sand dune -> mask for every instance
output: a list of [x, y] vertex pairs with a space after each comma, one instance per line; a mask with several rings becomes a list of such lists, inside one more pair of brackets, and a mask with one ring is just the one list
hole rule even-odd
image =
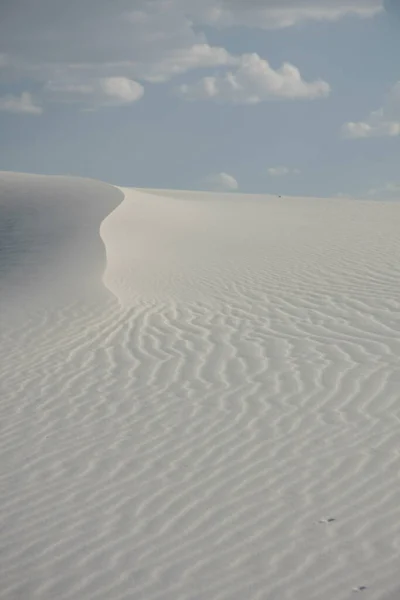
[[400, 271], [399, 204], [372, 202], [121, 189], [86, 180], [0, 174], [0, 339], [1, 599], [198, 600], [344, 600], [358, 594], [370, 600], [395, 600], [399, 595], [400, 525]]

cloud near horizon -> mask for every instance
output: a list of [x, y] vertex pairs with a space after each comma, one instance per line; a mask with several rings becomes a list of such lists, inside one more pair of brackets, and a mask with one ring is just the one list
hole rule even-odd
[[394, 182], [390, 182], [385, 185], [377, 188], [373, 188], [368, 191], [368, 195], [375, 197], [381, 195], [385, 197], [396, 198], [400, 198], [400, 183]]
[[392, 88], [385, 101], [384, 106], [377, 110], [370, 113], [365, 121], [353, 122], [349, 122], [343, 125], [342, 130], [343, 137], [354, 139], [380, 137], [393, 137], [400, 136], [400, 80]]
[[225, 172], [220, 172], [220, 173], [207, 177], [205, 181], [206, 187], [210, 190], [220, 192], [231, 192], [239, 190], [239, 185], [236, 179], [231, 175]]

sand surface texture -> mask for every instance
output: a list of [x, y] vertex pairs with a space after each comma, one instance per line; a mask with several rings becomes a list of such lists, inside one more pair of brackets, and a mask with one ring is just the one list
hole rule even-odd
[[118, 189], [95, 181], [2, 173], [0, 179], [0, 600], [346, 600], [355, 596], [373, 600], [396, 600], [400, 595], [400, 203], [214, 194], [152, 190]]

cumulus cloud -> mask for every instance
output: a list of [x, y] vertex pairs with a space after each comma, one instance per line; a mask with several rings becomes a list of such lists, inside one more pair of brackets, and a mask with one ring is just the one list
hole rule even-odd
[[237, 68], [224, 74], [205, 77], [193, 84], [182, 84], [177, 91], [181, 97], [191, 100], [210, 100], [240, 104], [256, 104], [273, 98], [294, 99], [314, 99], [328, 96], [330, 92], [330, 87], [328, 83], [322, 80], [307, 82], [303, 79], [298, 68], [291, 64], [285, 62], [281, 68], [274, 70], [266, 60], [255, 54], [245, 54], [237, 59]]
[[124, 77], [107, 77], [90, 80], [85, 82], [77, 80], [54, 80], [47, 83], [44, 90], [47, 99], [61, 102], [72, 103], [79, 103], [90, 107], [105, 106], [118, 106], [127, 105], [137, 101], [143, 96], [144, 92], [143, 86], [137, 82]]
[[386, 99], [383, 107], [375, 111], [371, 112], [369, 116], [364, 121], [354, 122], [349, 122], [343, 125], [342, 130], [344, 137], [356, 139], [357, 138], [386, 137], [393, 137], [400, 136], [400, 81], [393, 86]]
[[205, 181], [207, 188], [214, 191], [223, 192], [232, 192], [238, 190], [239, 185], [236, 179], [231, 175], [222, 171], [221, 173], [209, 176]]
[[3, 111], [17, 114], [18, 113], [23, 114], [36, 115], [40, 115], [43, 111], [42, 107], [36, 104], [33, 99], [31, 94], [27, 92], [23, 92], [20, 96], [10, 94], [0, 97], [0, 111]]
[[289, 175], [297, 175], [301, 173], [301, 172], [298, 168], [293, 169], [285, 166], [278, 166], [276, 167], [272, 167], [268, 168], [268, 174], [272, 177], [281, 177]]

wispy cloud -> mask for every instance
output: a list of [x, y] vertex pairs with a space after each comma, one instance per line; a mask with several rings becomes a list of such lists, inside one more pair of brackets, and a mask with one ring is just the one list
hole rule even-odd
[[142, 85], [137, 82], [124, 77], [107, 77], [103, 78], [92, 79], [86, 82], [82, 81], [78, 78], [65, 80], [59, 79], [49, 81], [44, 88], [44, 94], [47, 100], [69, 103], [78, 103], [90, 108], [128, 105], [137, 101], [144, 95], [144, 89]]
[[27, 92], [23, 92], [20, 96], [10, 94], [0, 97], [0, 111], [3, 111], [17, 114], [38, 115], [42, 114], [43, 110], [42, 107], [35, 103], [33, 99], [31, 94]]
[[400, 199], [400, 182], [389, 182], [384, 185], [376, 188], [372, 188], [368, 191], [368, 195], [375, 197], [379, 196], [386, 197], [397, 197]]
[[384, 0], [265, 0], [261, 2], [257, 0], [234, 0], [228, 3], [218, 3], [214, 0], [199, 0], [195, 3], [202, 17], [211, 24], [222, 26], [244, 25], [268, 29], [276, 29], [290, 27], [306, 21], [336, 21], [347, 16], [356, 16], [362, 18], [371, 18], [384, 10]]
[[272, 177], [282, 177], [292, 175], [298, 175], [302, 172], [300, 170], [296, 168], [292, 168], [284, 166], [278, 166], [276, 167], [271, 167], [267, 169], [268, 174]]

